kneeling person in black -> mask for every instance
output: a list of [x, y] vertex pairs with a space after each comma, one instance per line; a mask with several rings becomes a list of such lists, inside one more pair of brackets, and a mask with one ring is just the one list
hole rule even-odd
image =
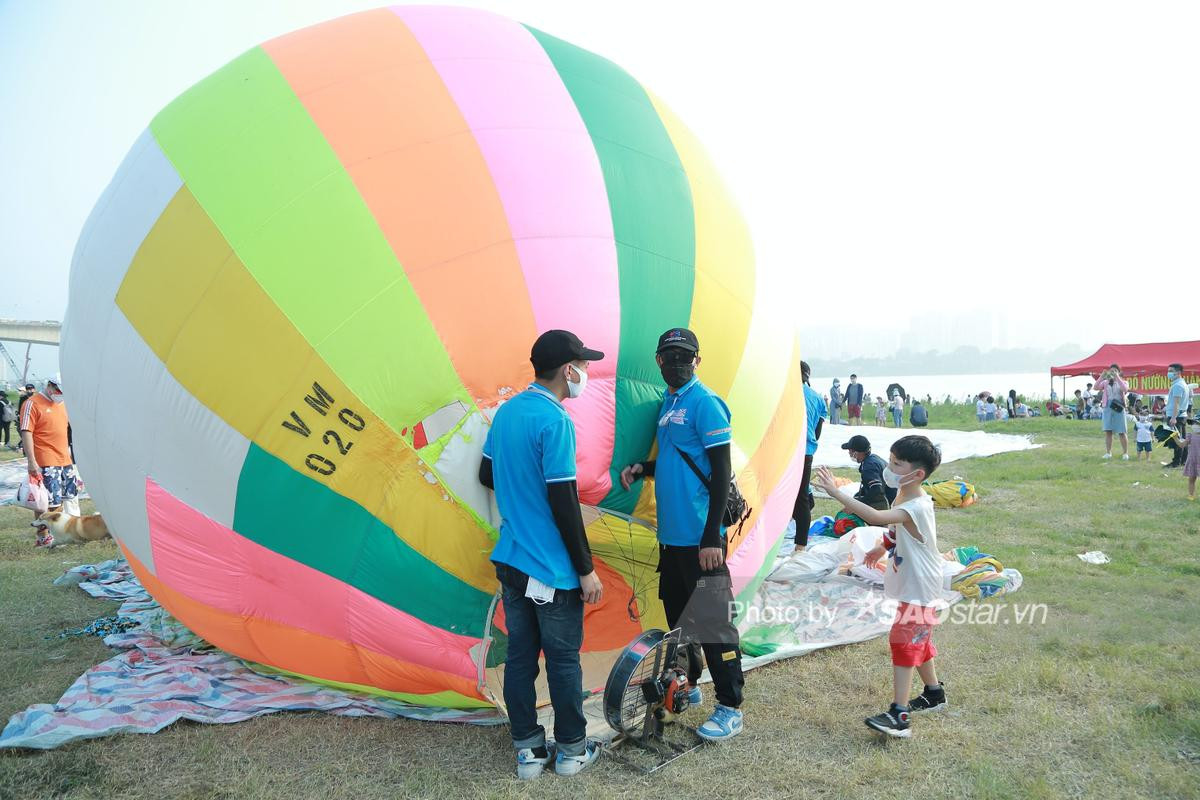
[[730, 457], [731, 428], [727, 404], [694, 376], [700, 361], [698, 342], [693, 332], [677, 327], [660, 336], [656, 359], [668, 388], [659, 415], [657, 433], [658, 459], [631, 465], [622, 470], [621, 483], [626, 490], [640, 477], [654, 477], [658, 518], [660, 593], [669, 626], [682, 627], [686, 645], [692, 705], [703, 699], [696, 682], [703, 671], [698, 651], [702, 647], [715, 688], [718, 706], [697, 732], [708, 740], [724, 740], [742, 731], [742, 690], [744, 682], [738, 633], [730, 617], [733, 599], [731, 577], [725, 561], [726, 541], [722, 525], [732, 472]]
[[887, 465], [881, 457], [871, 452], [871, 445], [866, 436], [856, 435], [840, 447], [847, 451], [850, 458], [859, 464], [860, 480], [860, 487], [853, 498], [879, 510], [889, 510], [898, 490], [884, 484], [883, 475]]

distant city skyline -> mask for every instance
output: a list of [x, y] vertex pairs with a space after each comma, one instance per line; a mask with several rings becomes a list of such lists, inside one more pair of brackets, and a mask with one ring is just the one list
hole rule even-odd
[[919, 353], [934, 351], [948, 354], [963, 346], [975, 347], [982, 351], [1030, 348], [1049, 351], [1064, 345], [1073, 345], [1090, 353], [1106, 342], [1137, 342], [1158, 340], [1151, 328], [1149, 337], [1119, 338], [1105, 337], [1100, 329], [1081, 320], [1065, 320], [1061, 317], [1047, 320], [1014, 318], [1006, 311], [978, 309], [934, 314], [908, 319], [900, 330], [883, 322], [888, 318], [879, 311], [849, 316], [845, 323], [801, 325], [799, 331], [802, 350], [806, 358], [840, 359], [889, 357], [903, 350]]

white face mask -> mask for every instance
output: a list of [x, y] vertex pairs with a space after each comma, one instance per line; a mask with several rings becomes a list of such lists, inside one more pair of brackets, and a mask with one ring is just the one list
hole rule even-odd
[[579, 397], [583, 392], [586, 386], [588, 376], [586, 371], [572, 364], [571, 366], [575, 371], [579, 379], [578, 383], [567, 382], [568, 396], [573, 399]]
[[56, 403], [63, 403], [63, 393], [55, 389], [51, 389], [47, 388], [46, 393], [47, 397]]
[[889, 467], [885, 467], [882, 474], [882, 478], [884, 482], [889, 488], [900, 489], [904, 484], [903, 480], [913, 474], [915, 470], [905, 475], [899, 475], [892, 471]]

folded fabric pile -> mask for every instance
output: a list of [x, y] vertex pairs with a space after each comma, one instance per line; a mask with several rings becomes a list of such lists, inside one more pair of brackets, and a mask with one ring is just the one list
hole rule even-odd
[[826, 515], [814, 521], [810, 526], [808, 535], [810, 541], [815, 537], [820, 536], [831, 537], [836, 535], [834, 532], [834, 518], [830, 516]]
[[1006, 569], [1000, 561], [989, 554], [983, 553], [974, 547], [958, 547], [945, 554], [948, 561], [955, 561], [964, 567], [951, 580], [951, 589], [970, 599], [986, 599], [1000, 596], [1017, 590], [1023, 584], [1023, 577], [1020, 572], [1014, 569]]
[[955, 479], [922, 484], [924, 488], [932, 497], [937, 508], [955, 508], [971, 506], [978, 498], [975, 487], [971, 484], [956, 478]]
[[843, 536], [856, 528], [863, 527], [866, 525], [865, 521], [857, 515], [842, 510], [837, 513], [833, 521], [832, 528], [832, 535], [839, 537]]

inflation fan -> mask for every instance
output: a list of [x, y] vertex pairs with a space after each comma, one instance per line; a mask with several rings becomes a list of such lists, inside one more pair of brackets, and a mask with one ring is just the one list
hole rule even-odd
[[[618, 732], [613, 744], [613, 757], [631, 767], [650, 773], [700, 747], [703, 741], [692, 727], [681, 725], [671, 726], [683, 735], [666, 735], [666, 724], [689, 707], [686, 672], [680, 665], [680, 629], [667, 633], [651, 628], [633, 640], [616, 660], [606, 684], [603, 701], [606, 721]], [[623, 743], [633, 746], [652, 757], [650, 766], [622, 756], [619, 749]]]

